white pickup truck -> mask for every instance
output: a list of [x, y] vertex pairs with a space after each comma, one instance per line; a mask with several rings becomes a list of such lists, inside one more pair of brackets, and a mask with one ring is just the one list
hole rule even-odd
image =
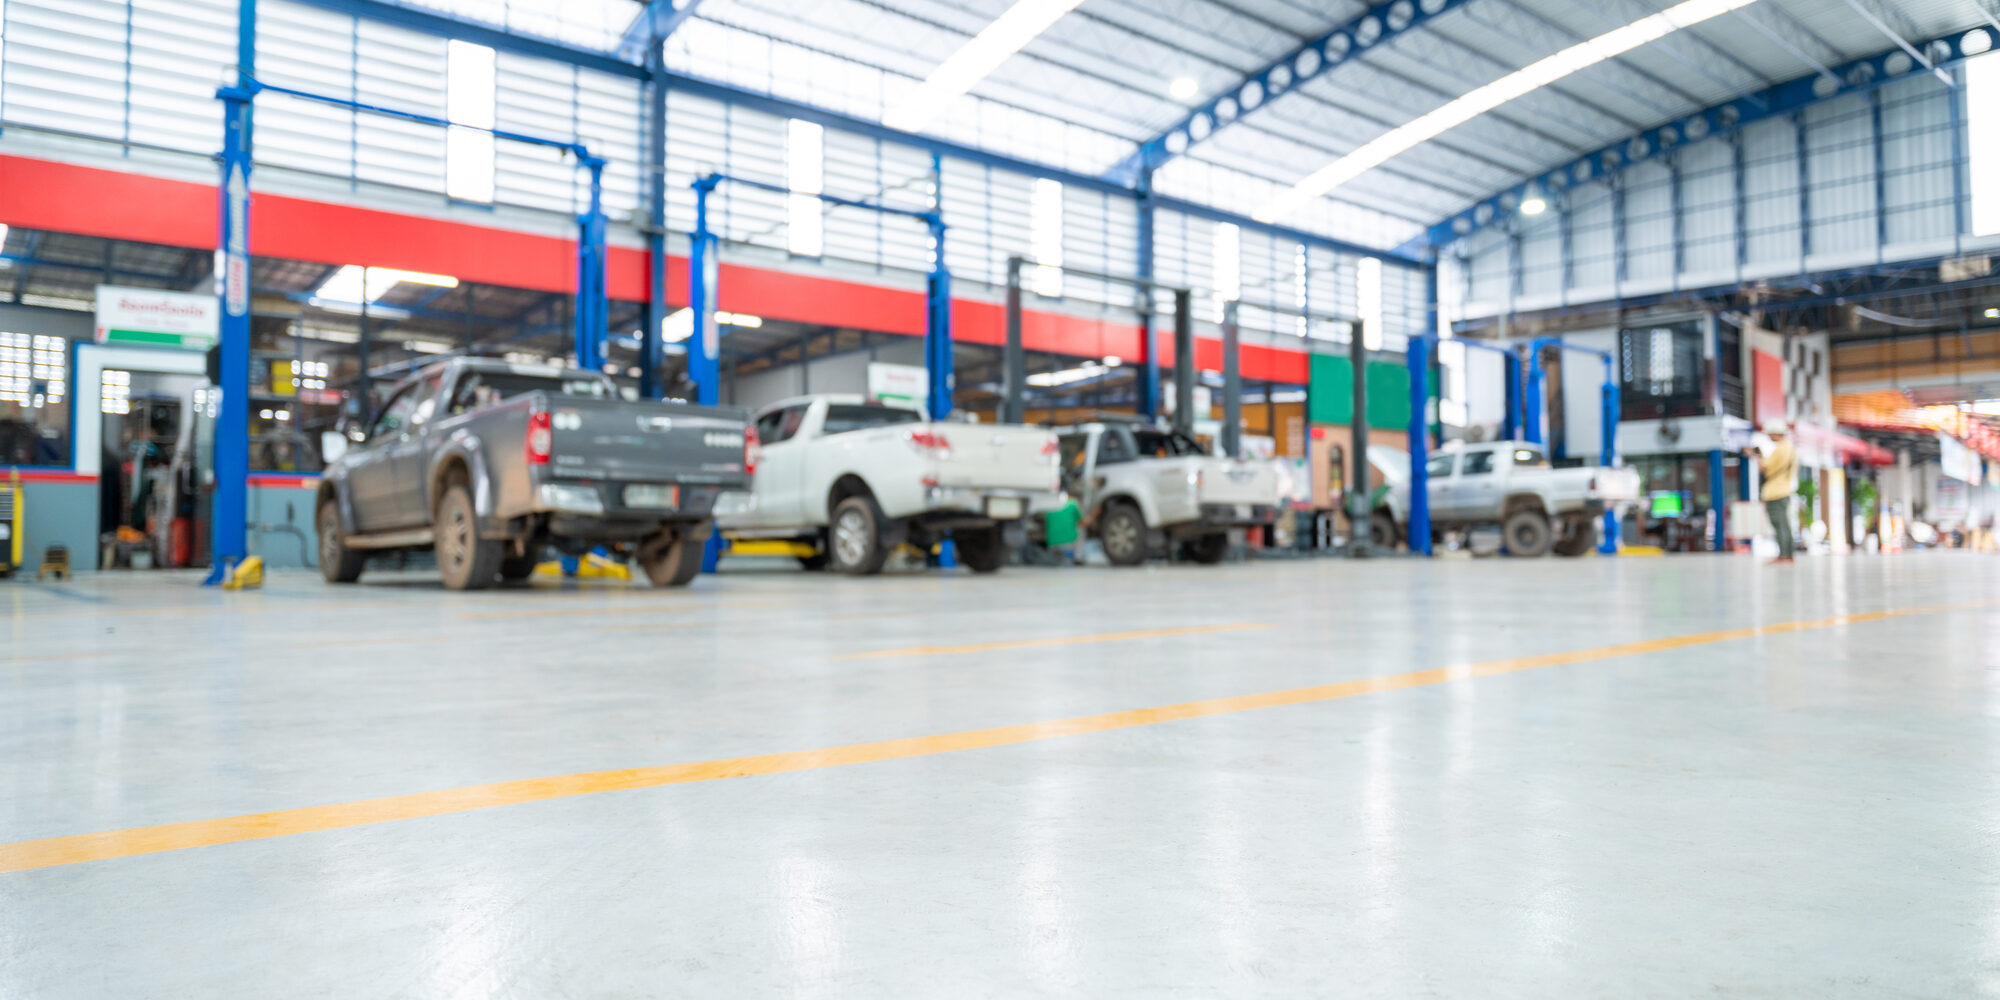
[[1004, 563], [1003, 527], [1033, 511], [1054, 508], [1060, 487], [1055, 434], [1047, 430], [1017, 425], [931, 422], [916, 408], [871, 402], [858, 395], [823, 394], [780, 401], [759, 412], [754, 422], [762, 446], [750, 508], [718, 518], [718, 527], [734, 537], [807, 541], [816, 545], [819, 554], [800, 559], [808, 569], [831, 567], [856, 576], [879, 572], [890, 552], [905, 542], [923, 548], [949, 537], [960, 562], [976, 572], [994, 572]]
[[1109, 422], [1087, 424], [1061, 429], [1060, 445], [1067, 485], [1112, 564], [1127, 567], [1145, 562], [1158, 539], [1180, 543], [1188, 556], [1201, 563], [1218, 563], [1228, 555], [1229, 529], [1273, 524], [1282, 498], [1276, 470], [1272, 462], [1214, 457], [1183, 433], [1141, 425]]
[[[1448, 447], [1432, 456], [1426, 465], [1431, 524], [1437, 530], [1499, 524], [1509, 555], [1540, 558], [1551, 551], [1564, 556], [1580, 556], [1592, 548], [1596, 538], [1593, 519], [1608, 508], [1636, 501], [1640, 490], [1639, 474], [1629, 467], [1551, 468], [1541, 446], [1515, 441], [1500, 441]], [[1399, 535], [1407, 527], [1408, 453], [1401, 453], [1401, 470], [1388, 469], [1371, 448], [1371, 460], [1393, 483], [1377, 518], [1392, 517]]]

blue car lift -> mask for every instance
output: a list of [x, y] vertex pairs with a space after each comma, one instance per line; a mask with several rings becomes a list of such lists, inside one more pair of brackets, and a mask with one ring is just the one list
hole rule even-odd
[[[441, 118], [268, 84], [254, 79], [254, 31], [241, 31], [237, 83], [217, 90], [225, 115], [224, 147], [220, 156], [222, 311], [219, 342], [222, 389], [215, 442], [216, 489], [212, 515], [212, 567], [206, 584], [219, 584], [247, 552], [248, 399], [250, 336], [249, 180], [253, 167], [251, 138], [255, 97], [266, 92], [447, 129], [466, 127]], [[561, 149], [574, 154], [590, 176], [588, 209], [579, 217], [578, 284], [573, 336], [577, 366], [600, 371], [608, 323], [608, 304], [605, 283], [605, 219], [602, 206], [602, 175], [607, 162], [577, 142], [549, 139], [497, 129], [476, 129], [499, 139]], [[254, 6], [246, 2], [246, 18], [254, 24]]]
[[[708, 225], [708, 198], [721, 183], [727, 182], [785, 195], [800, 194], [783, 185], [713, 172], [692, 182], [696, 198], [695, 228], [691, 234], [689, 277], [689, 299], [694, 321], [688, 354], [689, 377], [696, 387], [697, 403], [711, 406], [719, 402], [719, 339], [715, 317], [719, 270], [718, 238]], [[925, 365], [928, 373], [928, 414], [932, 420], [943, 420], [952, 410], [953, 360], [950, 327], [950, 275], [944, 260], [945, 225], [939, 209], [909, 209], [826, 194], [813, 194], [822, 203], [912, 218], [926, 223], [932, 246], [932, 268], [926, 279]]]
[[[1523, 425], [1527, 442], [1544, 444], [1544, 400], [1546, 389], [1545, 351], [1552, 348], [1597, 356], [1605, 365], [1605, 379], [1601, 387], [1600, 464], [1608, 469], [1616, 465], [1616, 437], [1620, 416], [1620, 405], [1615, 358], [1611, 352], [1569, 343], [1558, 337], [1537, 337], [1526, 346], [1529, 357], [1527, 383], [1523, 398]], [[1603, 514], [1603, 534], [1597, 551], [1611, 556], [1617, 553], [1619, 537], [1616, 512], [1608, 508]]]
[[[1431, 555], [1433, 551], [1427, 484], [1429, 428], [1429, 373], [1439, 340], [1436, 335], [1427, 333], [1410, 337], [1405, 355], [1411, 390], [1411, 415], [1408, 433], [1411, 468], [1406, 535], [1411, 551]], [[1506, 400], [1501, 439], [1517, 439], [1520, 433], [1520, 356], [1512, 347], [1470, 339], [1454, 339], [1453, 343], [1501, 354], [1504, 363]]]

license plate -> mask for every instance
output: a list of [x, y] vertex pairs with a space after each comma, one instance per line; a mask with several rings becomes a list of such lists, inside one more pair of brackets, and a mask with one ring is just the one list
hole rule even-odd
[[670, 509], [678, 506], [678, 487], [669, 485], [636, 484], [626, 486], [624, 490], [625, 505], [630, 508], [659, 509]]
[[1019, 498], [994, 497], [986, 500], [986, 513], [988, 517], [998, 520], [1010, 520], [1022, 517], [1024, 509], [1024, 502]]

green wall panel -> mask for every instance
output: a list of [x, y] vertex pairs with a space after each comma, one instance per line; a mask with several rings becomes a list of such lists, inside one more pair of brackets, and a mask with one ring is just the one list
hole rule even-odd
[[[1309, 368], [1309, 418], [1312, 422], [1345, 425], [1352, 420], [1353, 368], [1347, 357], [1316, 354], [1311, 356]], [[1401, 362], [1371, 361], [1366, 365], [1368, 422], [1371, 428], [1406, 430], [1410, 416], [1408, 371]]]

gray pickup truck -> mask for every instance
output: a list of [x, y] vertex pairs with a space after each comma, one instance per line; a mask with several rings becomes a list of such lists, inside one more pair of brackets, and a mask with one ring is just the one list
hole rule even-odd
[[520, 365], [484, 358], [452, 358], [422, 368], [393, 389], [366, 428], [348, 432], [344, 453], [330, 458], [316, 503], [320, 569], [329, 582], [358, 580], [371, 553], [432, 548], [446, 588], [467, 591], [529, 576], [545, 545], [576, 555], [600, 545], [636, 559], [653, 584], [683, 586], [697, 574], [719, 495], [749, 490], [758, 445], [743, 410], [622, 399], [610, 379], [592, 372]]

